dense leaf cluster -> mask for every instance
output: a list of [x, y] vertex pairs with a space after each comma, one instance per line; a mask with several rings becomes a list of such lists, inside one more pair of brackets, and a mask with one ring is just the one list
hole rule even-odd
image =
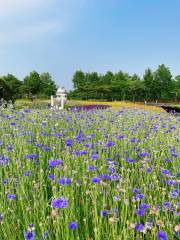
[[46, 98], [55, 93], [56, 89], [57, 89], [56, 85], [51, 76], [48, 72], [46, 73], [39, 74], [38, 72], [34, 71], [32, 71], [29, 75], [24, 78], [23, 81], [20, 80], [13, 75], [11, 74], [5, 75], [7, 76], [0, 77], [0, 98], [4, 98], [6, 100], [10, 100], [10, 99], [14, 101], [15, 99], [24, 97], [33, 98], [33, 96]]
[[122, 71], [115, 73], [108, 71], [103, 75], [96, 72], [85, 73], [80, 70], [75, 72], [72, 80], [73, 84], [74, 90], [70, 92], [69, 97], [76, 99], [82, 99], [86, 100], [90, 99], [109, 100], [129, 100], [133, 101], [156, 100], [177, 100], [180, 96], [180, 76], [173, 78], [169, 68], [163, 64], [158, 66], [157, 70], [153, 72], [149, 67], [145, 72], [142, 79], [136, 74], [130, 75]]

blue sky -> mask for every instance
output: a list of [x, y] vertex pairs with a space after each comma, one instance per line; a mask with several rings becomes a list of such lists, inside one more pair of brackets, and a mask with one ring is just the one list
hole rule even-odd
[[96, 71], [100, 73], [104, 73], [109, 70], [115, 72], [119, 70], [123, 70], [131, 74], [135, 72], [141, 76], [146, 68], [150, 67], [154, 70], [159, 64], [163, 63], [170, 67], [174, 76], [180, 73], [180, 0], [0, 0], [0, 75], [11, 73], [22, 79], [32, 70], [36, 70], [40, 73], [48, 71], [59, 86], [65, 86], [68, 90], [72, 88], [71, 78], [74, 72], [78, 69], [85, 71]]

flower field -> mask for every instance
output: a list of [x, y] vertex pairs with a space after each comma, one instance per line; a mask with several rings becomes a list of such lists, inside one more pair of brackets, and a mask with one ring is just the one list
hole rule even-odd
[[0, 239], [5, 240], [37, 239], [64, 240], [142, 240], [168, 240], [180, 240], [180, 200], [179, 195], [180, 159], [179, 155], [180, 149], [180, 118], [167, 115], [165, 112], [157, 112], [144, 109], [129, 108], [90, 109], [89, 111], [71, 111], [57, 112], [49, 110], [32, 110], [26, 109], [12, 112], [4, 111], [0, 113]]

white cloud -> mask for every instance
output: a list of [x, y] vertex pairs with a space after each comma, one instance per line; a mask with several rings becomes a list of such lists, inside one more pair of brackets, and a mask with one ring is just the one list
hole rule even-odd
[[69, 27], [69, 22], [73, 22], [72, 19], [77, 13], [79, 8], [81, 8], [86, 1], [87, 0], [0, 0], [0, 44], [6, 44], [20, 42], [33, 41], [43, 37], [51, 37], [52, 35], [61, 33], [65, 31]]
[[65, 29], [65, 28], [61, 22], [50, 20], [52, 21], [48, 21], [38, 22], [35, 24], [31, 24], [24, 26], [13, 28], [7, 30], [2, 32], [0, 32], [0, 44], [7, 44], [20, 42], [30, 42], [40, 40], [47, 35], [48, 36], [53, 36], [54, 34], [58, 34], [62, 33]]
[[44, 3], [42, 2], [49, 2], [49, 0], [48, 1], [46, 0], [45, 1], [41, 0], [0, 0], [0, 12], [1, 16], [7, 16], [7, 15], [19, 12], [23, 10], [23, 11], [32, 10], [34, 8], [38, 7]]
[[[54, 6], [62, 8], [62, 10], [73, 7], [74, 8], [75, 8], [84, 4], [87, 0], [0, 0], [0, 12], [1, 16], [15, 13], [22, 11], [29, 11], [37, 9], [39, 10], [43, 9], [48, 8], [54, 5]], [[32, 14], [34, 13], [32, 12], [31, 12]]]

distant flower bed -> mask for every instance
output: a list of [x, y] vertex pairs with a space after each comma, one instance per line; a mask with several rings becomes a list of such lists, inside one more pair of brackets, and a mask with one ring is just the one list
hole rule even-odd
[[69, 111], [87, 111], [97, 109], [106, 109], [110, 107], [109, 105], [92, 104], [88, 105], [84, 105], [70, 106], [68, 108]]

